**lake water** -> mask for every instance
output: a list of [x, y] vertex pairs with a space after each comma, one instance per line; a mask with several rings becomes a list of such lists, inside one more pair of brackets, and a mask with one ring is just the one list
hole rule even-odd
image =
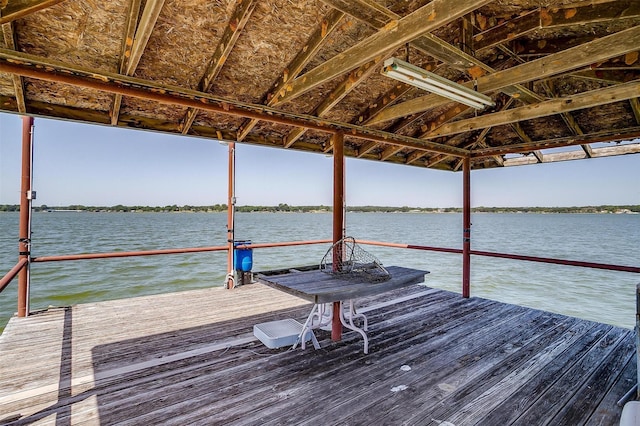
[[[552, 311], [630, 328], [635, 325], [635, 285], [640, 282], [640, 274], [472, 256], [471, 295]], [[129, 258], [37, 263], [32, 265], [31, 310], [89, 302], [223, 285], [226, 269], [226, 252], [215, 252]], [[640, 215], [585, 214], [473, 214], [472, 249], [633, 266], [640, 265]], [[224, 245], [226, 240], [226, 213], [93, 213], [55, 212], [33, 214], [32, 255], [37, 256]], [[457, 214], [376, 213], [348, 213], [346, 221], [346, 234], [360, 239], [453, 248], [462, 248], [462, 216]], [[331, 213], [239, 213], [236, 218], [236, 239], [249, 239], [256, 243], [324, 239], [332, 238], [332, 217]], [[386, 265], [398, 265], [429, 270], [427, 284], [434, 287], [461, 292], [461, 255], [413, 250], [364, 246]], [[328, 248], [325, 244], [282, 248], [255, 249], [253, 253], [254, 271], [319, 263]], [[0, 213], [0, 275], [4, 275], [17, 261], [18, 213]], [[0, 295], [0, 331], [17, 309], [17, 278]]]

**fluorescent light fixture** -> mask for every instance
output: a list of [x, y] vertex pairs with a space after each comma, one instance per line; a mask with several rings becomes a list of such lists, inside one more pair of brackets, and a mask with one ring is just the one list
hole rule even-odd
[[481, 93], [475, 91], [411, 64], [396, 58], [388, 58], [383, 65], [382, 74], [396, 80], [400, 81], [464, 104], [477, 109], [482, 109], [486, 107], [495, 105], [491, 98]]

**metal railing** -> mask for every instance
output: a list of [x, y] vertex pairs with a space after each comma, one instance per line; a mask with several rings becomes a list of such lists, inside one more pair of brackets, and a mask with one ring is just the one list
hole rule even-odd
[[17, 264], [6, 274], [0, 280], [0, 292], [2, 292], [9, 284], [22, 270], [28, 263], [28, 259], [24, 258], [19, 260]]
[[[117, 258], [145, 256], [180, 254], [206, 252], [225, 251], [229, 250], [228, 246], [215, 246], [186, 248], [164, 249], [140, 251], [131, 251], [100, 253], [77, 254], [31, 257], [31, 263], [36, 263], [66, 261], [97, 259]], [[257, 243], [249, 245], [239, 245], [235, 248], [253, 248], [251, 249], [283, 247], [331, 243], [332, 239], [324, 239], [322, 240], [313, 240], [282, 242], [268, 243]], [[6, 274], [0, 280], [0, 292], [6, 288], [10, 283], [29, 263], [29, 259], [23, 258]]]
[[[469, 250], [471, 255], [508, 259], [535, 262], [573, 266], [637, 273], [640, 273], [640, 267], [589, 262], [541, 257], [522, 255], [494, 252], [473, 250]], [[396, 243], [382, 242], [362, 240], [356, 240], [358, 243], [377, 246], [420, 250], [461, 254], [463, 253], [463, 249], [446, 248]]]
[[[32, 263], [114, 258], [194, 253], [204, 252], [229, 251], [228, 246], [217, 246], [136, 251], [101, 253], [77, 254], [35, 257], [31, 258]], [[640, 267], [590, 262], [513, 254], [485, 251], [471, 250], [470, 255], [546, 263], [618, 271], [640, 273]], [[464, 253], [462, 249], [385, 242], [364, 240], [355, 240], [360, 244], [386, 247], [460, 254]], [[270, 243], [258, 243], [247, 245], [239, 245], [235, 248], [247, 248], [256, 249], [332, 243], [331, 239], [295, 241]], [[11, 270], [0, 279], [0, 293], [4, 290], [10, 283], [29, 263], [28, 259], [22, 258]]]

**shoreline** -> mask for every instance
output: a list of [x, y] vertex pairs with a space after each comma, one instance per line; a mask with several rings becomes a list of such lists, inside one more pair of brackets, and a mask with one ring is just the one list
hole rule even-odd
[[[227, 205], [199, 206], [166, 206], [162, 207], [138, 206], [87, 206], [77, 205], [52, 207], [44, 205], [37, 207], [33, 207], [33, 212], [38, 213], [227, 213]], [[640, 214], [640, 205], [602, 205], [600, 206], [544, 207], [473, 207], [470, 212], [477, 214], [482, 213], [543, 214]], [[425, 207], [359, 206], [348, 206], [345, 210], [349, 213], [398, 213], [431, 214], [462, 213], [462, 208], [456, 207], [439, 208]], [[235, 213], [332, 213], [332, 208], [325, 206], [291, 206], [282, 204], [278, 206], [236, 206]], [[19, 205], [0, 205], [0, 213], [19, 212]]]

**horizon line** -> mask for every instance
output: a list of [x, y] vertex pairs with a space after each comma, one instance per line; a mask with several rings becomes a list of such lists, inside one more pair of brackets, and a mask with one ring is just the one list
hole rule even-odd
[[[208, 208], [217, 207], [227, 209], [227, 203], [214, 203], [216, 204], [196, 205], [187, 204], [179, 205], [175, 204], [167, 205], [126, 205], [120, 204], [110, 205], [87, 205], [79, 204], [57, 205], [48, 205], [44, 204], [31, 207], [36, 210], [47, 209], [69, 209], [71, 210], [97, 208], [109, 209], [124, 208], [159, 208], [163, 209], [170, 208]], [[562, 209], [611, 208], [640, 208], [640, 204], [601, 204], [599, 205], [548, 206], [477, 206], [471, 208], [473, 209]], [[462, 209], [462, 207], [456, 207], [452, 206], [444, 207], [395, 206], [391, 205], [376, 205], [369, 204], [365, 205], [353, 205], [345, 206], [346, 209], [355, 208], [373, 208], [396, 209], [412, 209], [431, 210], [454, 209]], [[280, 203], [272, 205], [236, 205], [235, 208], [245, 208], [249, 207], [264, 208], [273, 208], [277, 209], [286, 208], [325, 208], [332, 209], [334, 206], [321, 204], [313, 205], [290, 205], [286, 203]], [[19, 208], [20, 204], [0, 204], [0, 208]]]

